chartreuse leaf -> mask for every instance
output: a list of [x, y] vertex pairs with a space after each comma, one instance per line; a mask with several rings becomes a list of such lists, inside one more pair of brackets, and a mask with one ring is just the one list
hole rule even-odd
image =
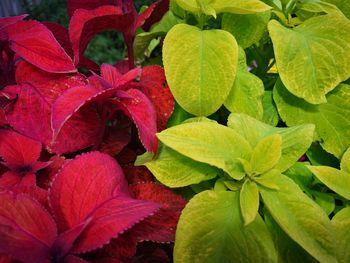
[[292, 180], [285, 176], [281, 175], [276, 179], [275, 183], [279, 186], [279, 190], [271, 190], [263, 187], [259, 187], [259, 190], [264, 203], [271, 215], [281, 228], [296, 242], [304, 249], [315, 258], [321, 262], [329, 263], [333, 262], [336, 263], [337, 261], [334, 253], [335, 249], [335, 238], [332, 225], [326, 214], [321, 208], [302, 192], [298, 186]]
[[310, 104], [305, 101], [294, 96], [286, 89], [279, 80], [274, 87], [274, 97], [280, 116], [287, 124], [289, 126], [307, 123], [312, 123], [316, 125], [316, 132], [321, 141], [321, 146], [328, 152], [340, 158], [344, 152], [350, 145], [350, 120], [348, 117], [350, 113], [350, 86], [345, 84], [341, 84], [333, 91], [327, 95], [327, 103], [316, 105]]
[[341, 171], [336, 169], [332, 167], [324, 166], [308, 166], [308, 169], [323, 183], [328, 187], [338, 194], [349, 200], [350, 200], [350, 173], [346, 173], [345, 171]]
[[198, 14], [202, 12], [208, 15], [213, 15], [212, 10], [214, 10], [216, 14], [224, 12], [230, 13], [241, 14], [250, 14], [259, 12], [263, 12], [271, 9], [272, 8], [261, 1], [257, 0], [234, 0], [236, 1], [228, 0], [176, 0], [177, 4], [184, 9], [193, 13]]
[[325, 95], [336, 87], [341, 82], [350, 77], [350, 51], [350, 21], [340, 14], [331, 14], [311, 18], [293, 29], [288, 29], [275, 20], [270, 21], [268, 27], [273, 43], [277, 66], [281, 79], [284, 84], [289, 91], [296, 96], [302, 98], [308, 102], [314, 104], [318, 104], [327, 102]]
[[242, 215], [244, 220], [244, 224], [247, 225], [254, 221], [258, 213], [259, 205], [259, 191], [257, 186], [256, 183], [250, 180], [246, 180], [244, 183], [240, 192], [240, 207]]
[[343, 13], [349, 20], [350, 18], [350, 8], [349, 1], [347, 0], [323, 0], [326, 2], [336, 5]]
[[273, 100], [272, 91], [265, 91], [262, 102], [263, 106], [263, 116], [262, 121], [269, 125], [273, 126], [277, 126], [277, 125], [279, 121], [279, 117], [278, 112]]
[[263, 115], [263, 110], [262, 99], [264, 92], [264, 86], [262, 81], [258, 77], [251, 73], [247, 71], [246, 66], [244, 70], [238, 70], [237, 75], [232, 88], [224, 104], [227, 109], [231, 112], [240, 113], [244, 113], [257, 119], [262, 119]]
[[303, 125], [287, 128], [278, 128], [270, 126], [246, 115], [242, 114], [236, 114], [232, 113], [229, 117], [228, 122], [228, 126], [247, 140], [254, 149], [260, 140], [267, 136], [274, 134], [279, 134], [282, 138], [282, 146], [281, 144], [282, 153], [281, 157], [274, 168], [282, 172], [291, 167], [306, 151], [311, 144], [313, 139], [314, 125]]
[[276, 177], [281, 175], [281, 173], [280, 171], [276, 169], [273, 169], [265, 173], [264, 174], [253, 178], [255, 182], [267, 188], [275, 190], [278, 190], [279, 188], [275, 182], [275, 179]]
[[223, 191], [205, 191], [195, 196], [187, 205], [183, 211], [178, 224], [177, 228], [174, 252], [174, 263], [191, 263], [195, 262], [208, 263], [216, 263], [220, 262], [231, 263], [248, 263], [252, 262], [263, 263], [270, 262], [272, 263], [277, 262], [276, 253], [269, 233], [264, 222], [258, 214], [256, 218], [251, 224], [245, 226], [240, 211], [239, 196], [239, 192]]
[[234, 177], [240, 164], [240, 162], [235, 158], [243, 158], [249, 160], [252, 149], [248, 142], [243, 137], [233, 130], [222, 125], [212, 122], [195, 122], [178, 125], [156, 134], [162, 143], [183, 155], [184, 155], [194, 160], [212, 165], [222, 169], [233, 177]]
[[182, 155], [166, 146], [162, 145], [158, 152], [157, 157], [146, 162], [141, 162], [143, 156], [139, 156], [135, 164], [138, 165], [145, 165], [160, 182], [165, 185], [169, 187], [182, 187], [187, 186], [193, 184], [197, 184], [203, 181], [209, 180], [215, 177], [220, 171], [216, 168], [204, 163], [197, 162], [183, 155]]
[[236, 74], [238, 55], [238, 49], [237, 44], [233, 36], [227, 32], [222, 30], [201, 30], [197, 27], [184, 24], [178, 24], [171, 29], [164, 40], [163, 53], [163, 61], [166, 75], [169, 86], [177, 102], [188, 112], [198, 116], [206, 116], [211, 114], [218, 110], [227, 97], [232, 87]]
[[273, 168], [277, 164], [281, 157], [282, 136], [276, 133], [263, 138], [264, 139], [260, 140], [253, 150], [251, 158], [252, 170], [257, 173], [262, 174]]
[[285, 263], [294, 263], [298, 262], [307, 263], [316, 263], [320, 262], [316, 260], [309, 254], [300, 246], [289, 237], [280, 227], [268, 212], [265, 212], [264, 215], [265, 222], [268, 228], [272, 235], [274, 242], [278, 255], [278, 262]]
[[340, 167], [341, 165], [341, 170], [350, 174], [350, 148], [348, 148], [348, 149], [344, 154], [341, 160]]
[[258, 13], [252, 14], [247, 14], [243, 15], [239, 14], [231, 14], [227, 13], [223, 15], [222, 22], [222, 29], [223, 29], [229, 32], [234, 36], [237, 41], [238, 45], [242, 47], [242, 48], [246, 48], [256, 43], [261, 39], [263, 35], [267, 30], [267, 25], [270, 19], [271, 14], [270, 10], [265, 12]]
[[339, 212], [334, 216], [332, 220], [332, 224], [334, 227], [336, 235], [336, 249], [339, 263], [346, 263], [350, 262], [350, 207], [346, 207]]

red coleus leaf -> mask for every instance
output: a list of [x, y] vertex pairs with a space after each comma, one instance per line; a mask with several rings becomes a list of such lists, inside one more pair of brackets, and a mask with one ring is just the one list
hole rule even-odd
[[147, 66], [143, 68], [139, 83], [137, 84], [144, 94], [146, 94], [153, 104], [156, 110], [157, 114], [157, 125], [158, 131], [164, 130], [167, 126], [167, 122], [173, 112], [174, 108], [174, 98], [166, 82], [165, 72], [163, 68], [159, 66]]
[[86, 0], [82, 2], [81, 0], [68, 0], [67, 3], [67, 10], [69, 17], [72, 17], [74, 13], [77, 9], [83, 9], [90, 10], [95, 9], [101, 6], [106, 5], [118, 5], [120, 2], [120, 0], [98, 0], [100, 1], [92, 0]]
[[27, 15], [19, 15], [21, 16], [16, 16], [0, 18], [0, 31], [4, 29], [8, 26], [16, 23], [19, 21], [23, 20]]
[[134, 235], [137, 236], [139, 241], [148, 240], [158, 242], [173, 242], [175, 237], [175, 232], [177, 223], [182, 210], [186, 204], [186, 200], [172, 192], [171, 190], [159, 184], [153, 183], [142, 183], [130, 186], [131, 191], [132, 191], [137, 199], [156, 202], [162, 204], [161, 208], [155, 215], [145, 219], [144, 221], [137, 225], [132, 230]]
[[113, 197], [113, 192], [117, 191], [121, 195], [128, 195], [128, 187], [121, 169], [114, 159], [107, 155], [97, 152], [92, 152], [77, 157], [73, 160], [67, 161], [54, 180], [50, 192], [50, 202], [56, 219], [58, 224], [58, 228], [60, 232], [76, 226], [86, 220], [89, 214], [99, 205]]
[[25, 263], [42, 262], [49, 256], [50, 248], [56, 237], [56, 227], [54, 222], [51, 217], [41, 205], [26, 195], [16, 195], [10, 192], [1, 192], [0, 197], [0, 252], [11, 256]]
[[141, 74], [142, 70], [139, 68], [134, 69], [126, 72], [119, 72], [119, 70], [115, 67], [111, 65], [107, 64], [102, 64], [101, 69], [101, 74], [102, 78], [108, 82], [113, 87], [121, 87], [118, 89], [122, 89], [122, 86], [136, 79]]
[[56, 73], [76, 72], [76, 69], [70, 57], [69, 56], [57, 41], [50, 30], [42, 24], [36, 21], [18, 21], [17, 23], [10, 25], [5, 28], [8, 36], [9, 47], [28, 62], [46, 71]]
[[149, 31], [152, 25], [156, 23], [161, 20], [161, 19], [164, 15], [169, 9], [169, 0], [158, 0], [157, 2], [153, 3], [150, 7], [152, 6], [152, 12], [144, 22], [142, 27], [144, 31]]
[[120, 98], [121, 110], [134, 121], [138, 130], [140, 139], [142, 143], [146, 150], [151, 152], [156, 153], [158, 146], [158, 141], [155, 135], [157, 131], [156, 122], [156, 112], [152, 104], [146, 96], [140, 91], [136, 89], [131, 89], [125, 92], [133, 98], [129, 98], [121, 99]]

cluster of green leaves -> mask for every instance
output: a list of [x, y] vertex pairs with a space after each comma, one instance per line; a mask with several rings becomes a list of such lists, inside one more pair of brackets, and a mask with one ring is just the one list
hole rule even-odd
[[136, 37], [135, 46], [140, 60], [149, 63], [163, 63], [159, 61], [150, 61], [152, 52], [162, 45], [161, 38], [166, 36], [162, 47], [164, 66], [168, 83], [177, 103], [167, 129], [157, 134], [160, 144], [157, 156], [153, 157], [146, 153], [137, 159], [136, 165], [145, 165], [161, 183], [178, 190], [190, 199], [182, 214], [177, 229], [174, 256], [174, 262], [291, 262], [350, 262], [350, 87], [349, 83], [350, 71], [350, 6], [346, 0], [171, 0], [169, 12], [148, 32], [141, 33]]

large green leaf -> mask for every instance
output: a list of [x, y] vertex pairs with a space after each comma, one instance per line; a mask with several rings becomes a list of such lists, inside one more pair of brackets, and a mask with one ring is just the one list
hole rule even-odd
[[142, 155], [138, 159], [137, 165], [145, 165], [160, 182], [165, 185], [169, 187], [182, 187], [187, 186], [193, 184], [197, 184], [203, 181], [212, 179], [219, 173], [218, 169], [206, 164], [195, 161], [183, 155], [182, 155], [166, 146], [162, 146], [159, 150], [156, 158], [152, 159], [144, 163], [140, 163]]
[[350, 145], [350, 120], [349, 116], [350, 112], [350, 86], [345, 84], [341, 84], [333, 91], [327, 95], [327, 103], [316, 105], [310, 104], [303, 100], [292, 95], [283, 85], [279, 80], [274, 87], [274, 98], [281, 118], [290, 126], [307, 123], [312, 123], [316, 125], [316, 132], [318, 135], [322, 146], [325, 150], [339, 158], [340, 158], [345, 151]]
[[340, 163], [341, 169], [342, 170], [350, 174], [350, 148], [348, 148], [346, 152], [344, 154], [341, 160], [341, 165]]
[[240, 113], [244, 113], [258, 119], [262, 119], [263, 113], [262, 99], [264, 92], [264, 86], [262, 81], [258, 77], [251, 73], [246, 70], [238, 70], [237, 75], [232, 88], [224, 104], [227, 109], [231, 112]]
[[163, 61], [166, 75], [169, 86], [177, 102], [187, 111], [198, 116], [207, 116], [219, 109], [226, 99], [232, 87], [236, 74], [238, 55], [238, 46], [233, 36], [224, 30], [205, 30], [203, 31], [196, 27], [184, 24], [177, 24], [168, 33], [164, 41], [163, 52]]
[[337, 255], [339, 263], [346, 263], [350, 262], [350, 207], [346, 207], [339, 212], [333, 217], [332, 222], [333, 225], [335, 229], [336, 237], [336, 247]]
[[350, 200], [350, 174], [343, 171], [338, 170], [332, 167], [324, 166], [308, 166], [308, 169], [324, 184], [335, 192], [347, 199]]
[[228, 13], [223, 15], [222, 22], [222, 29], [223, 29], [229, 32], [234, 36], [238, 43], [242, 48], [246, 48], [256, 43], [261, 39], [263, 35], [267, 30], [267, 25], [270, 19], [271, 14], [270, 10], [269, 11], [260, 13], [244, 15], [236, 14], [230, 14]]
[[253, 262], [260, 263], [272, 263], [277, 262], [275, 249], [268, 231], [263, 221], [258, 214], [256, 218], [251, 224], [244, 226], [239, 205], [239, 196], [238, 192], [212, 191], [205, 191], [195, 196], [187, 205], [183, 211], [178, 224], [177, 228], [174, 252], [174, 263], [191, 263], [195, 262], [206, 263], [217, 263], [221, 262], [230, 263], [249, 263]]
[[349, 1], [347, 0], [323, 0], [323, 1], [336, 5], [343, 13], [349, 20], [350, 18], [350, 8]]
[[202, 12], [208, 15], [212, 15], [216, 16], [216, 14], [224, 12], [230, 13], [241, 14], [251, 14], [259, 12], [263, 12], [271, 9], [272, 8], [261, 1], [257, 0], [234, 0], [236, 1], [228, 0], [176, 0], [177, 4], [184, 9], [193, 13], [198, 14]]
[[197, 122], [178, 125], [163, 131], [157, 134], [158, 138], [166, 145], [176, 151], [194, 160], [212, 165], [222, 169], [233, 177], [236, 174], [238, 165], [240, 164], [236, 158], [240, 158], [249, 159], [252, 150], [249, 144], [241, 135], [229, 128], [213, 122]]
[[273, 43], [277, 66], [282, 81], [288, 90], [294, 95], [314, 104], [324, 103], [327, 101], [325, 95], [336, 87], [341, 82], [350, 77], [350, 51], [350, 21], [340, 14], [329, 14], [309, 19], [302, 24], [292, 29], [287, 28], [283, 26], [275, 20], [270, 21], [268, 27]]
[[277, 126], [277, 125], [279, 121], [279, 117], [278, 112], [273, 100], [272, 91], [265, 91], [262, 102], [263, 104], [263, 119], [262, 117], [263, 122], [272, 126]]
[[261, 139], [272, 134], [280, 134], [282, 137], [282, 155], [278, 163], [274, 168], [279, 170], [284, 171], [291, 167], [306, 151], [312, 143], [314, 130], [314, 125], [301, 125], [288, 128], [278, 128], [270, 126], [246, 115], [242, 114], [230, 114], [228, 121], [228, 125], [247, 140], [253, 148], [256, 146]]
[[328, 263], [337, 262], [334, 254], [335, 246], [334, 244], [335, 240], [334, 232], [331, 223], [326, 214], [319, 206], [303, 193], [297, 185], [289, 178], [283, 175], [282, 175], [276, 179], [276, 183], [279, 187], [279, 190], [271, 190], [263, 187], [259, 187], [260, 193], [266, 207], [274, 219], [285, 232], [296, 242], [315, 258], [321, 262]]

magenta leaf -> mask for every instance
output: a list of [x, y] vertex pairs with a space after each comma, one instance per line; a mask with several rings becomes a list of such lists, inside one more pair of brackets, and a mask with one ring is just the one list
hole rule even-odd
[[109, 242], [113, 238], [114, 238], [145, 218], [151, 215], [159, 208], [158, 204], [152, 202], [136, 200], [129, 197], [119, 196], [121, 197], [115, 197], [103, 203], [90, 214], [92, 217], [91, 223], [85, 229], [82, 234], [76, 242], [72, 251], [75, 253], [80, 253], [90, 251], [101, 247]]
[[131, 118], [134, 122], [138, 130], [140, 139], [142, 143], [146, 150], [151, 152], [156, 153], [158, 146], [158, 141], [155, 135], [157, 131], [156, 120], [156, 113], [154, 108], [152, 104], [148, 98], [140, 91], [136, 89], [131, 89], [125, 92], [133, 98], [131, 99], [120, 99], [121, 108], [125, 114]]
[[68, 0], [67, 3], [67, 10], [69, 17], [72, 17], [74, 13], [77, 9], [81, 9], [92, 10], [104, 5], [119, 5], [117, 4], [121, 1], [119, 0], [83, 0], [85, 1], [77, 0]]
[[[169, 9], [169, 0], [158, 0], [149, 7], [150, 10], [152, 7], [152, 11], [150, 15], [148, 15], [148, 16], [142, 24], [144, 24], [142, 26], [143, 30], [148, 31], [150, 30], [151, 26], [161, 20], [161, 19], [164, 15]], [[142, 13], [141, 17], [143, 15]]]
[[8, 34], [9, 44], [10, 48], [30, 63], [48, 72], [59, 73], [76, 72], [76, 69], [71, 59], [53, 36], [52, 32], [42, 24], [36, 21], [17, 21], [19, 22], [6, 27], [6, 33]]
[[140, 68], [136, 68], [126, 72], [125, 74], [119, 72], [117, 68], [111, 65], [107, 64], [102, 64], [101, 69], [101, 75], [104, 80], [105, 80], [114, 87], [119, 87], [124, 85], [134, 80], [138, 77], [139, 77], [142, 71]]
[[22, 20], [28, 15], [22, 15], [18, 16], [6, 17], [0, 18], [0, 31], [7, 27], [7, 26], [17, 23], [17, 22]]
[[13, 257], [25, 263], [40, 262], [49, 257], [50, 248], [56, 237], [56, 227], [52, 218], [44, 208], [36, 201], [26, 195], [18, 195], [8, 192], [2, 192], [0, 195], [0, 253], [4, 253]]
[[60, 232], [76, 226], [85, 221], [90, 213], [98, 206], [113, 197], [113, 192], [117, 191], [121, 195], [128, 195], [128, 187], [122, 171], [120, 167], [116, 161], [108, 155], [97, 152], [92, 152], [77, 157], [73, 160], [67, 161], [54, 180], [49, 195], [50, 203], [54, 213], [58, 226]]

